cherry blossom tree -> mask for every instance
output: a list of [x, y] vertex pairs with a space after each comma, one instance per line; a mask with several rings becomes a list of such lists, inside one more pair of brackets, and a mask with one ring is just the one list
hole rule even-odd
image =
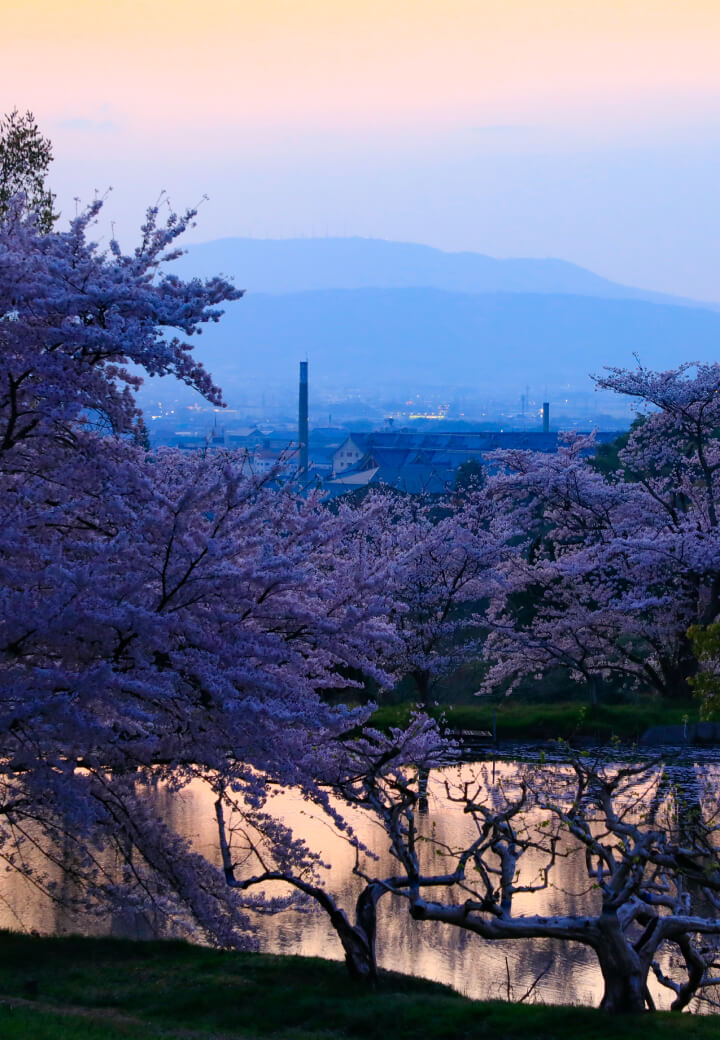
[[717, 566], [717, 543], [720, 512], [718, 505], [720, 482], [720, 365], [687, 363], [674, 370], [656, 373], [639, 366], [636, 371], [610, 369], [608, 375], [598, 380], [598, 386], [636, 398], [641, 408], [648, 409], [643, 422], [637, 424], [621, 457], [623, 464], [632, 470], [634, 477], [665, 514], [667, 529], [678, 548], [675, 555], [688, 571], [696, 599], [695, 613], [699, 624], [707, 624], [720, 613], [720, 573]]
[[412, 680], [417, 701], [426, 707], [429, 703], [434, 682], [453, 671], [475, 649], [476, 637], [473, 615], [479, 604], [490, 595], [499, 543], [491, 528], [486, 498], [471, 491], [461, 499], [450, 502], [439, 502], [420, 496], [379, 495], [386, 508], [378, 514], [372, 532], [372, 552], [389, 562], [387, 590], [392, 599], [391, 618], [396, 634], [388, 667], [399, 678], [408, 677]]
[[[65, 794], [88, 804], [88, 834], [103, 834], [102, 809], [114, 807], [103, 828], [112, 832], [123, 821], [132, 852], [155, 870], [179, 860], [165, 851], [172, 836], [159, 815], [116, 808], [139, 800], [136, 789], [164, 782], [173, 790], [216, 776], [259, 808], [273, 785], [315, 787], [320, 749], [329, 754], [333, 740], [361, 723], [370, 711], [328, 706], [321, 692], [353, 685], [358, 672], [383, 682], [382, 651], [390, 638], [381, 566], [366, 570], [340, 544], [348, 532], [355, 540], [363, 517], [328, 512], [319, 502], [242, 477], [242, 461], [222, 456], [189, 457], [173, 451], [150, 454], [117, 439], [79, 433], [73, 454], [88, 440], [83, 488], [77, 488], [77, 458], [54, 472], [53, 489], [57, 505], [36, 510], [19, 532], [18, 503], [5, 511], [3, 533], [25, 551], [5, 556], [3, 735], [8, 787], [6, 805], [13, 818], [34, 812], [34, 786], [47, 771], [64, 773], [57, 806]], [[211, 908], [225, 920], [224, 901], [217, 902], [217, 871], [185, 852], [201, 887], [216, 892]], [[207, 917], [199, 921], [214, 937], [218, 922]], [[36, 489], [38, 497], [48, 492], [44, 479]], [[224, 894], [231, 907], [238, 901], [230, 890]], [[33, 541], [38, 518], [45, 523]]]
[[[484, 941], [552, 939], [562, 943], [578, 943], [594, 951], [605, 986], [600, 1008], [611, 1013], [639, 1012], [656, 1007], [647, 982], [651, 975], [673, 994], [672, 1010], [682, 1010], [695, 998], [712, 1002], [712, 988], [718, 985], [720, 869], [716, 841], [719, 820], [717, 794], [708, 783], [703, 786], [701, 810], [691, 829], [682, 828], [661, 761], [631, 765], [592, 758], [569, 751], [551, 764], [508, 765], [496, 779], [484, 765], [437, 773], [433, 783], [433, 808], [454, 806], [472, 826], [451, 843], [419, 824], [417, 806], [421, 796], [417, 774], [403, 769], [366, 786], [366, 798], [382, 818], [398, 870], [392, 889], [417, 921], [445, 923], [472, 933]], [[525, 912], [519, 906], [554, 888], [557, 864], [569, 856], [581, 857], [587, 873], [587, 888], [574, 894], [572, 911], [555, 915]], [[430, 862], [443, 863], [444, 873], [433, 877], [427, 867]], [[667, 968], [672, 957], [680, 958], [680, 967]]]
[[[354, 875], [363, 883], [353, 909], [343, 907], [332, 887], [331, 866], [273, 814], [255, 810], [247, 798], [234, 797], [221, 776], [216, 777], [216, 815], [219, 847], [227, 884], [233, 891], [246, 892], [273, 882], [281, 882], [325, 912], [341, 944], [351, 979], [372, 986], [377, 980], [375, 945], [378, 903], [384, 895], [404, 892], [412, 882], [402, 873], [377, 876], [375, 857], [348, 822], [348, 810], [359, 808], [380, 827], [399, 826], [397, 815], [413, 820], [419, 804], [414, 785], [434, 768], [451, 761], [456, 749], [440, 731], [437, 723], [422, 713], [414, 713], [406, 730], [391, 728], [387, 734], [367, 727], [358, 737], [335, 739], [317, 755], [314, 770], [315, 784], [303, 786], [307, 803], [320, 811], [338, 836], [344, 837], [355, 853]], [[425, 888], [452, 885], [453, 877], [427, 869], [419, 883]], [[386, 797], [390, 791], [401, 794], [399, 798]]]
[[592, 466], [592, 441], [582, 437], [570, 438], [555, 455], [524, 452], [497, 452], [488, 491], [497, 508], [515, 516], [517, 533], [507, 545], [503, 592], [494, 599], [489, 618], [493, 630], [484, 648], [493, 665], [486, 683], [515, 683], [524, 674], [539, 674], [560, 666], [596, 692], [604, 677], [614, 675], [672, 697], [688, 697], [688, 681], [698, 666], [686, 629], [714, 620], [720, 608], [718, 578], [717, 472], [720, 365], [687, 366], [665, 373], [611, 371], [598, 385], [638, 397], [650, 410], [636, 423], [620, 456], [622, 469], [606, 477]]
[[[155, 909], [225, 945], [247, 942], [246, 907], [259, 899], [230, 889], [221, 870], [173, 833], [147, 795], [159, 782], [175, 793], [188, 783], [217, 777], [260, 809], [272, 784], [315, 785], [319, 749], [362, 722], [369, 712], [329, 706], [322, 691], [354, 686], [365, 676], [387, 682], [381, 661], [393, 631], [387, 623], [386, 562], [361, 550], [375, 508], [327, 510], [316, 495], [299, 495], [243, 473], [242, 457], [146, 451], [136, 442], [140, 416], [133, 397], [139, 371], [177, 376], [216, 404], [221, 394], [192, 353], [187, 339], [220, 316], [219, 305], [242, 294], [221, 279], [183, 281], [164, 270], [193, 214], [160, 222], [157, 210], [150, 210], [138, 249], [126, 256], [115, 241], [104, 254], [87, 236], [100, 202], [72, 221], [68, 231], [41, 234], [31, 214], [13, 202], [0, 227], [0, 332], [3, 362], [0, 374], [0, 641], [3, 822], [1, 855], [53, 895], [58, 840], [74, 835], [73, 875], [95, 899]], [[46, 858], [45, 874], [21, 853], [29, 846]]]
[[142, 380], [128, 367], [131, 363], [151, 375], [174, 375], [214, 403], [221, 403], [220, 391], [193, 356], [189, 338], [199, 334], [204, 323], [219, 321], [222, 301], [237, 299], [243, 294], [221, 278], [183, 281], [164, 268], [179, 255], [177, 241], [194, 219], [194, 210], [181, 217], [171, 214], [163, 225], [158, 208], [149, 209], [138, 247], [127, 256], [113, 239], [106, 254], [87, 236], [103, 205], [97, 200], [71, 222], [67, 231], [41, 235], [32, 213], [28, 215], [16, 196], [0, 225], [0, 332], [3, 349], [2, 381], [0, 385], [0, 451], [5, 453], [27, 442], [73, 438], [80, 416], [85, 427], [118, 434], [131, 433], [140, 418], [133, 392]]

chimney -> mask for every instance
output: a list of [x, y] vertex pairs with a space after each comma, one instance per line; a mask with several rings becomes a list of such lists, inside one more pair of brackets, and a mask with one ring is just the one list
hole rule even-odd
[[299, 458], [299, 475], [301, 479], [307, 479], [308, 466], [308, 361], [300, 362], [299, 399], [298, 428]]
[[543, 402], [542, 409], [542, 427], [543, 433], [550, 433], [550, 416], [549, 411], [550, 407], [549, 402]]

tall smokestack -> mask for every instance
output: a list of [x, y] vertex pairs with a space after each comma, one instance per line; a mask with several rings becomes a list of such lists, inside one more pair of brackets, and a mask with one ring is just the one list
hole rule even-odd
[[550, 407], [549, 402], [543, 402], [542, 409], [542, 425], [543, 433], [550, 433]]
[[298, 436], [299, 450], [299, 474], [301, 479], [306, 479], [308, 470], [308, 361], [300, 362], [299, 397]]

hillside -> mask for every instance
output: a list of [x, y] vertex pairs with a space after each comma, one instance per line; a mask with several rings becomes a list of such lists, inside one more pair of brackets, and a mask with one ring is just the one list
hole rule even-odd
[[499, 259], [472, 252], [451, 253], [423, 245], [362, 238], [339, 238], [267, 239], [227, 238], [191, 246], [181, 265], [188, 272], [208, 276], [221, 271], [234, 277], [238, 285], [252, 292], [282, 293], [331, 289], [394, 288], [430, 287], [454, 292], [485, 293], [501, 292], [566, 294], [621, 299], [634, 299], [697, 306], [695, 302], [623, 285], [605, 279], [577, 265], [559, 259]]
[[640, 301], [543, 294], [466, 294], [427, 289], [330, 290], [279, 295], [250, 294], [229, 308], [222, 323], [207, 330], [196, 346], [196, 353], [226, 390], [230, 403], [235, 390], [252, 380], [294, 383], [299, 358], [310, 358], [314, 385], [370, 389], [395, 387], [466, 387], [482, 394], [519, 389], [525, 384], [580, 390], [591, 388], [588, 373], [600, 371], [604, 365], [634, 365], [635, 352], [650, 367], [670, 368], [685, 360], [713, 360], [720, 344], [720, 313]]

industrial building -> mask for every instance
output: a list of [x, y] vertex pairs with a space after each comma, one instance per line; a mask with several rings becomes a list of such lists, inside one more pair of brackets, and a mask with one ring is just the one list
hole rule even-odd
[[[484, 431], [459, 433], [392, 431], [378, 431], [366, 433], [350, 433], [332, 455], [332, 475], [323, 483], [332, 493], [337, 494], [354, 487], [383, 483], [408, 493], [439, 494], [454, 486], [458, 469], [463, 463], [474, 461], [482, 465], [489, 452], [503, 449], [556, 452], [562, 435], [557, 432]], [[596, 442], [600, 444], [617, 439], [617, 431], [596, 434]]]

